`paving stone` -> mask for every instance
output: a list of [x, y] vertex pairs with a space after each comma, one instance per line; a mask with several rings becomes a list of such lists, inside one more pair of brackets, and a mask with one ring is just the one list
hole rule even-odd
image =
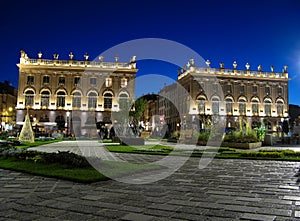
[[276, 217], [276, 216], [267, 215], [257, 214], [253, 214], [245, 213], [245, 215], [244, 213], [240, 219], [243, 220], [252, 220], [261, 221], [259, 220], [268, 221], [274, 221]]
[[130, 213], [121, 218], [121, 220], [132, 221], [150, 221], [154, 219], [154, 217], [152, 216], [136, 213]]
[[286, 200], [300, 201], [300, 195], [299, 197], [297, 196], [284, 196], [283, 199]]
[[295, 216], [296, 218], [300, 218], [300, 211], [295, 211]]

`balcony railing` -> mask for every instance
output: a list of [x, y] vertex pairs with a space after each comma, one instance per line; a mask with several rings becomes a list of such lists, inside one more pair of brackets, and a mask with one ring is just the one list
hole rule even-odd
[[127, 69], [131, 69], [134, 67], [128, 62], [108, 62], [88, 61], [68, 60], [59, 60], [41, 59], [37, 59], [27, 58], [22, 64], [38, 65], [51, 66], [70, 66], [85, 67], [89, 67], [108, 68], [118, 68]]
[[240, 76], [255, 77], [259, 77], [278, 78], [288, 78], [288, 74], [284, 72], [269, 72], [250, 70], [239, 70], [235, 69], [219, 68], [214, 68], [206, 67], [208, 68], [201, 67], [187, 66], [187, 65], [180, 69], [179, 74], [179, 78], [187, 73], [191, 73], [200, 74], [198, 73], [217, 75], [231, 75]]

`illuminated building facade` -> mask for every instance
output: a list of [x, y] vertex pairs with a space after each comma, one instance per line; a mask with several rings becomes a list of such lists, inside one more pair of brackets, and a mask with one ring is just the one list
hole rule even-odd
[[[181, 118], [191, 119], [191, 116], [197, 116], [200, 120], [204, 116], [209, 116], [216, 115], [226, 117], [226, 127], [237, 127], [239, 122], [240, 115], [249, 122], [254, 128], [260, 122], [266, 124], [269, 130], [276, 130], [277, 126], [281, 124], [282, 121], [288, 117], [288, 81], [290, 80], [288, 77], [287, 66], [284, 66], [282, 72], [275, 72], [273, 65], [270, 72], [263, 71], [261, 66], [258, 66], [258, 70], [254, 70], [250, 69], [250, 64], [245, 64], [246, 70], [241, 70], [237, 69], [237, 63], [233, 62], [233, 69], [224, 68], [224, 64], [220, 63], [220, 68], [210, 68], [210, 61], [206, 61], [207, 67], [196, 67], [192, 58], [186, 66], [179, 70], [177, 82], [186, 90], [190, 97], [183, 97], [179, 94], [174, 95], [171, 99], [179, 108], [179, 113], [181, 113]], [[175, 130], [175, 124], [178, 125], [178, 114], [176, 119], [168, 112], [166, 103], [171, 103], [166, 99], [160, 103], [160, 114], [165, 114], [168, 124], [172, 124], [172, 130]], [[171, 94], [175, 92], [171, 87], [177, 86], [175, 85], [166, 87], [160, 91], [160, 94]]]
[[96, 122], [99, 123], [108, 124], [112, 122], [111, 116], [111, 112], [118, 111], [124, 100], [134, 99], [134, 85], [127, 85], [135, 79], [137, 70], [134, 55], [129, 62], [119, 62], [117, 55], [114, 62], [103, 62], [103, 56], [99, 56], [99, 60], [95, 61], [89, 61], [89, 54], [85, 54], [83, 60], [75, 60], [72, 51], [69, 55], [69, 60], [58, 60], [58, 54], [54, 54], [52, 59], [43, 59], [41, 51], [36, 59], [29, 58], [25, 52], [21, 51], [20, 63], [16, 65], [19, 67], [19, 87], [17, 103], [17, 123], [22, 125], [28, 108], [33, 125], [45, 132], [54, 128], [64, 131], [66, 133], [72, 133], [84, 135], [89, 133], [89, 127]]
[[5, 82], [0, 82], [0, 112], [1, 116], [0, 121], [0, 131], [3, 131], [12, 130], [14, 125], [15, 125], [15, 109], [17, 102], [17, 89], [11, 85], [10, 85], [8, 81], [3, 81]]

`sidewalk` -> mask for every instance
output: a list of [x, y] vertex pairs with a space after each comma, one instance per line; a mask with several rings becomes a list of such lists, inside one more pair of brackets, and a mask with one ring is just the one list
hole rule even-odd
[[[0, 220], [130, 220], [135, 221], [154, 220], [198, 220], [226, 221], [245, 220], [262, 220], [266, 221], [277, 220], [300, 220], [300, 191], [296, 175], [300, 167], [300, 162], [295, 162], [252, 160], [214, 159], [205, 169], [198, 169], [199, 158], [190, 158], [183, 167], [163, 180], [148, 184], [138, 185], [119, 182], [112, 180], [90, 184], [83, 184], [8, 171], [0, 169]], [[115, 154], [121, 158], [131, 162], [154, 161], [161, 156], [134, 154]], [[67, 142], [55, 143], [40, 147], [48, 151], [52, 150], [67, 149], [77, 151], [75, 142]]]

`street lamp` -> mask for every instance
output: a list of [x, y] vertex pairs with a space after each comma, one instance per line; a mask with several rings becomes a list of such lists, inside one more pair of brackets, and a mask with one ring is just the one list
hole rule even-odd
[[68, 136], [69, 132], [69, 120], [70, 112], [68, 111], [66, 112], [67, 120], [67, 129], [66, 136]]

